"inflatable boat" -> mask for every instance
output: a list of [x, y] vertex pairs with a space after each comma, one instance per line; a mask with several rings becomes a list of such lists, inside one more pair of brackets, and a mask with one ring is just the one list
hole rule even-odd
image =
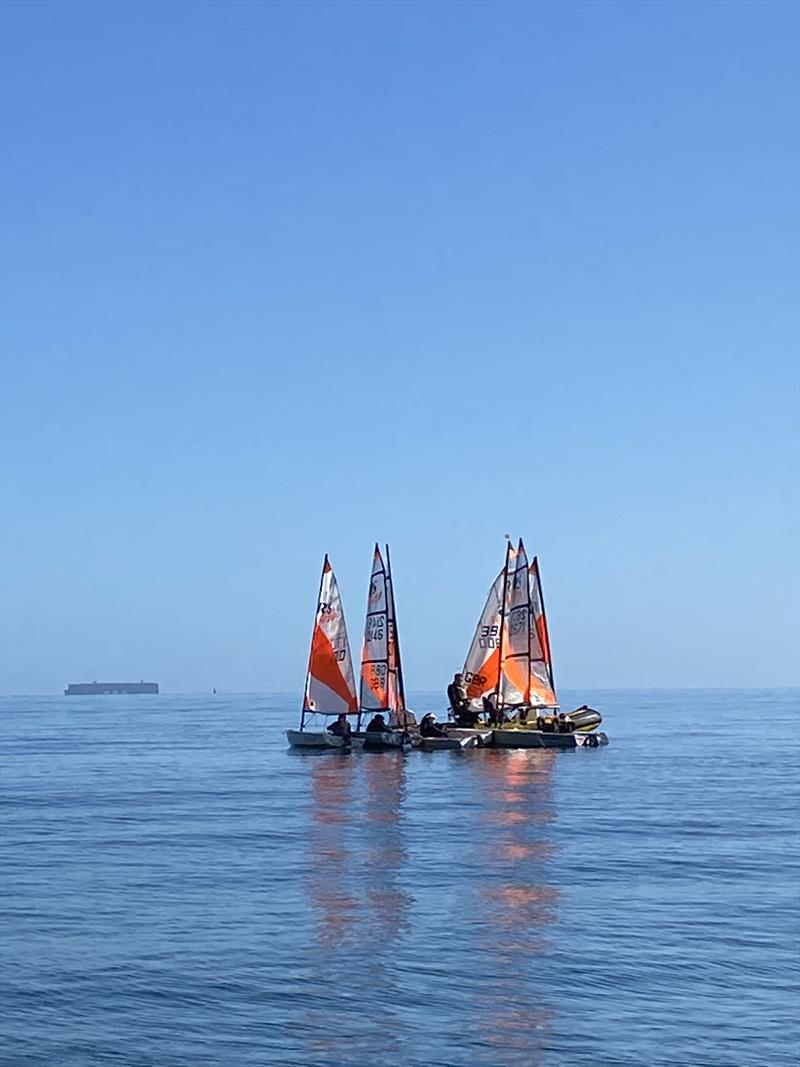
[[411, 750], [412, 746], [411, 736], [406, 731], [368, 731], [357, 735], [365, 752], [386, 751], [398, 751], [407, 752]]

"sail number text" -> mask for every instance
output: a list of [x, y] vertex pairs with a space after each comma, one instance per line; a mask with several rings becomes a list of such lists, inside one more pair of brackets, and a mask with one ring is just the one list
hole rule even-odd
[[479, 637], [479, 647], [493, 649], [499, 647], [500, 641], [498, 625], [482, 625]]

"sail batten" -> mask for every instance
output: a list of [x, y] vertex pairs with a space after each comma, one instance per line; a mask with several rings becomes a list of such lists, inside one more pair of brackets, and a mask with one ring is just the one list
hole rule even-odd
[[352, 660], [342, 605], [335, 575], [326, 554], [324, 559], [303, 700], [303, 717], [307, 714], [337, 715], [341, 713], [354, 714], [358, 711]]

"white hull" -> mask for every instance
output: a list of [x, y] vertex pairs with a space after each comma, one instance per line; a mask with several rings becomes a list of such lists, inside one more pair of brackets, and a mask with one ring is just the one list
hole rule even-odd
[[452, 738], [469, 739], [473, 739], [478, 747], [487, 746], [492, 743], [493, 729], [481, 727], [475, 728], [461, 728], [448, 726], [448, 736]]
[[467, 737], [447, 736], [449, 737], [422, 737], [420, 743], [420, 748], [424, 751], [451, 750], [461, 750], [476, 747], [478, 743], [475, 736]]
[[492, 741], [493, 747], [510, 748], [547, 748], [572, 749], [577, 746], [576, 734], [572, 733], [554, 733], [528, 729], [508, 729], [500, 728], [494, 730]]
[[343, 738], [333, 735], [326, 731], [312, 731], [286, 730], [286, 736], [290, 746], [300, 748], [329, 749], [341, 749], [346, 747]]

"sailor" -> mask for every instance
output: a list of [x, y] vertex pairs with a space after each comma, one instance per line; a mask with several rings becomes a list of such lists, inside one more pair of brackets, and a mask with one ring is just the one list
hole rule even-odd
[[420, 724], [420, 733], [422, 737], [447, 737], [447, 731], [436, 723], [436, 716], [432, 713], [428, 713], [422, 717]]
[[390, 728], [384, 720], [384, 716], [380, 713], [376, 713], [374, 717], [370, 721], [366, 728], [366, 732], [381, 732], [379, 733], [389, 732]]
[[527, 725], [529, 710], [528, 706], [524, 706], [519, 709], [517, 718], [519, 724], [523, 725]]
[[559, 715], [557, 724], [559, 732], [566, 733], [570, 733], [574, 731], [574, 723], [567, 719], [565, 713], [561, 712]]
[[501, 725], [505, 717], [502, 711], [498, 709], [495, 696], [491, 694], [482, 698], [483, 711], [487, 716], [488, 725], [497, 726]]
[[351, 727], [347, 717], [346, 713], [340, 713], [335, 721], [327, 727], [329, 733], [337, 737], [341, 737], [346, 741], [350, 740], [351, 732]]
[[461, 726], [472, 727], [477, 723], [480, 714], [471, 709], [462, 673], [455, 673], [452, 683], [447, 686], [447, 695], [456, 723]]

